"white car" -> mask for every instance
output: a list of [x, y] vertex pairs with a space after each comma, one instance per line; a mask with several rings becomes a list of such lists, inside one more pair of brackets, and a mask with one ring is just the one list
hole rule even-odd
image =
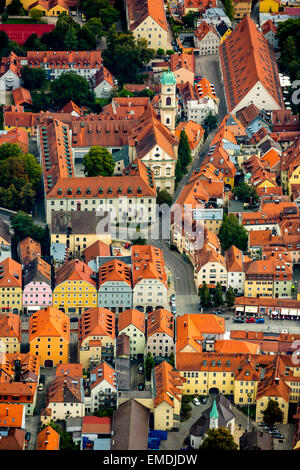
[[199, 406], [200, 405], [200, 401], [196, 398], [195, 399], [194, 397], [193, 402], [196, 406]]

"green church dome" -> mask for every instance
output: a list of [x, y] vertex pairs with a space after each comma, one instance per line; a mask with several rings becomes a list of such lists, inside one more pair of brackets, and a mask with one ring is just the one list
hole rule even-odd
[[175, 76], [171, 70], [169, 68], [169, 70], [164, 72], [161, 79], [161, 84], [166, 85], [174, 85], [176, 84], [176, 80]]

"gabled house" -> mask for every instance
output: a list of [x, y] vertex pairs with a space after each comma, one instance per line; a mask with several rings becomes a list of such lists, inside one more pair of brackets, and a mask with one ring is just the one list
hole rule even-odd
[[115, 408], [117, 404], [118, 391], [117, 376], [116, 370], [110, 365], [104, 361], [103, 361], [95, 367], [91, 369], [90, 374], [89, 386], [85, 393], [85, 402], [86, 412], [93, 413], [99, 409], [110, 408]]

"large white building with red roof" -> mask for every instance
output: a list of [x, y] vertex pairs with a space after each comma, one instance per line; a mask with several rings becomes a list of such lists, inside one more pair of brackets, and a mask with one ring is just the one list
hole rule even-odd
[[284, 108], [284, 103], [280, 83], [276, 60], [273, 48], [263, 34], [249, 16], [245, 16], [232, 32], [219, 47], [221, 73], [224, 84], [228, 113], [235, 113], [239, 110], [252, 104], [256, 105], [258, 109], [269, 111]]

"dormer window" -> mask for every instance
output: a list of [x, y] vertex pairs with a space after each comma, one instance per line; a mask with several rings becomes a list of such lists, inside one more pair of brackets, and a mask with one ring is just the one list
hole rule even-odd
[[60, 188], [58, 188], [58, 195], [61, 195], [62, 193], [62, 189]]
[[79, 187], [77, 190], [77, 194], [80, 195], [81, 193], [81, 189]]
[[128, 189], [128, 194], [132, 194], [132, 189], [130, 186]]

